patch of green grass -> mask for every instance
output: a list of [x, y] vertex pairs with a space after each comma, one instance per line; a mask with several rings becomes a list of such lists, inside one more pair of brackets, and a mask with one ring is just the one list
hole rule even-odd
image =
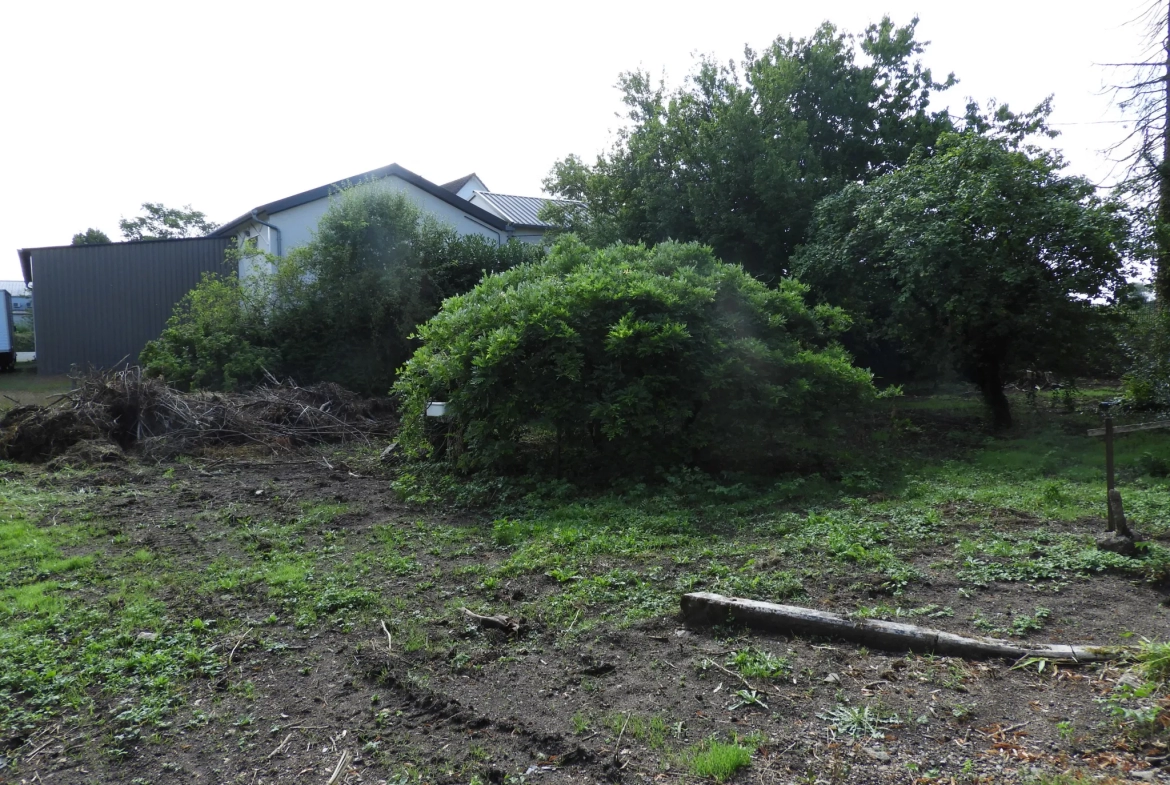
[[709, 740], [690, 749], [688, 759], [688, 766], [692, 774], [701, 777], [710, 777], [719, 782], [725, 782], [740, 770], [750, 765], [751, 759], [751, 750], [737, 743], [725, 743], [713, 740]]
[[66, 555], [61, 548], [99, 547], [103, 529], [85, 524], [36, 525], [34, 515], [51, 505], [56, 518], [68, 520], [79, 500], [39, 491], [31, 486], [9, 483], [0, 497], [0, 600], [0, 736], [26, 735], [51, 717], [90, 712], [102, 696], [118, 696], [108, 719], [108, 749], [124, 749], [147, 728], [160, 728], [183, 702], [182, 686], [190, 679], [219, 673], [220, 661], [210, 652], [214, 641], [208, 630], [170, 617], [156, 596], [164, 582], [151, 573], [161, 566], [153, 552], [139, 551], [97, 559], [91, 554]]
[[732, 652], [725, 665], [733, 668], [746, 678], [780, 679], [788, 675], [792, 672], [791, 661], [785, 657], [780, 657], [768, 652], [752, 648], [748, 648]]
[[590, 720], [583, 714], [579, 712], [572, 715], [571, 722], [573, 728], [573, 732], [578, 735], [583, 735], [588, 731], [591, 726]]
[[[603, 724], [616, 739], [619, 735], [623, 738], [641, 742], [653, 749], [665, 749], [670, 726], [665, 718], [657, 715], [647, 717], [635, 714], [612, 713], [603, 718]], [[577, 721], [576, 716], [573, 721], [576, 727]]]

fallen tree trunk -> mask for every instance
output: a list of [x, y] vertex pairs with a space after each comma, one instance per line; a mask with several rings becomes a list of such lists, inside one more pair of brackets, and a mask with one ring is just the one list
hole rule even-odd
[[1121, 659], [1132, 653], [1128, 647], [1077, 646], [1062, 644], [1030, 644], [986, 637], [968, 637], [914, 625], [875, 620], [853, 620], [837, 614], [800, 607], [729, 597], [712, 593], [699, 592], [682, 595], [681, 606], [685, 621], [697, 624], [719, 624], [731, 621], [766, 631], [838, 638], [885, 650], [902, 650], [975, 659], [993, 658], [1016, 659], [1032, 657], [1081, 663]]

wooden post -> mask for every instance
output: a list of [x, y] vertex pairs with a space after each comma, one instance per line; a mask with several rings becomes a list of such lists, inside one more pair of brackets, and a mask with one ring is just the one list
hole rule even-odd
[[[1107, 487], [1107, 499], [1111, 498], [1116, 485], [1114, 458], [1114, 435], [1142, 431], [1170, 428], [1170, 419], [1138, 424], [1128, 424], [1115, 427], [1111, 414], [1105, 411], [1104, 428], [1088, 430], [1087, 435], [1091, 437], [1104, 436], [1105, 440]], [[1115, 504], [1107, 501], [1108, 522], [1108, 531], [1123, 533], [1127, 530], [1123, 515], [1120, 511], [1120, 495]], [[1119, 512], [1114, 513], [1114, 505]]]
[[1107, 508], [1108, 522], [1107, 531], [1112, 532], [1116, 530], [1113, 505], [1109, 501], [1109, 494], [1115, 487], [1113, 429], [1113, 418], [1108, 414], [1105, 419], [1105, 431], [1104, 438], [1105, 442], [1107, 485]]

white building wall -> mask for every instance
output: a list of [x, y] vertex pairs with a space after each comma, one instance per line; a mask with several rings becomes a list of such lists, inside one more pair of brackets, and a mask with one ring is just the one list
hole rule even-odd
[[[477, 194], [473, 194], [469, 199], [472, 204], [502, 219], [507, 220], [491, 202]], [[475, 189], [479, 191], [484, 189]]]
[[486, 185], [474, 174], [469, 181], [460, 188], [456, 195], [466, 200], [471, 201], [474, 192], [478, 190], [485, 191], [491, 190], [486, 187]]
[[[479, 221], [458, 208], [394, 175], [357, 186], [361, 188], [384, 188], [404, 194], [424, 212], [449, 225], [460, 235], [478, 234], [498, 243], [507, 242], [508, 234]], [[266, 216], [260, 216], [280, 229], [282, 254], [307, 243], [312, 239], [320, 220], [329, 209], [331, 197], [326, 197]], [[275, 237], [271, 229], [254, 222], [247, 222], [236, 231], [242, 245], [255, 237], [255, 247], [262, 252], [275, 253]], [[270, 266], [258, 258], [242, 261], [240, 267], [240, 280], [246, 280], [262, 270], [272, 271]]]

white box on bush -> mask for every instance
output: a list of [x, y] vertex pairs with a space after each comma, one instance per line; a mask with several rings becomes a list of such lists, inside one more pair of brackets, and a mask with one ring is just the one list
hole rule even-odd
[[426, 413], [427, 417], [441, 417], [446, 414], [447, 406], [446, 402], [433, 401], [427, 404]]

